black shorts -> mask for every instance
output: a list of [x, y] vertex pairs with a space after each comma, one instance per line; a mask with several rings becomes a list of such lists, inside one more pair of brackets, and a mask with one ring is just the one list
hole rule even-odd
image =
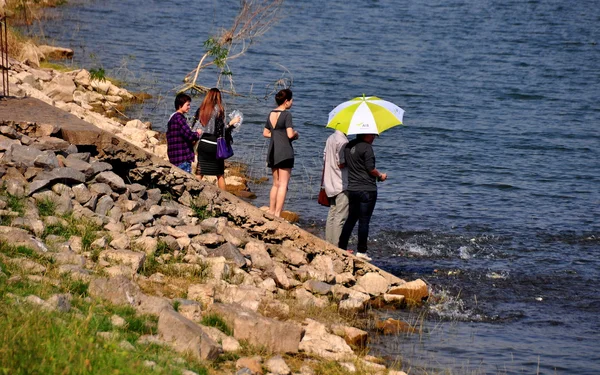
[[280, 162], [274, 165], [273, 166], [272, 161], [269, 161], [266, 165], [270, 168], [281, 168], [292, 169], [294, 166], [294, 160], [293, 158], [291, 159], [287, 159]]

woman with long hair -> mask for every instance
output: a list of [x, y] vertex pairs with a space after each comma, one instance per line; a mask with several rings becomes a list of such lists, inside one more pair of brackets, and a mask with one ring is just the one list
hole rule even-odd
[[[225, 110], [223, 104], [220, 90], [216, 88], [211, 88], [207, 93], [200, 107], [196, 112], [195, 117], [199, 122], [202, 127], [202, 135], [198, 144], [198, 163], [196, 173], [201, 179], [204, 175], [217, 176], [217, 184], [220, 189], [225, 190], [226, 186], [224, 176], [224, 159], [219, 159], [216, 157], [217, 149], [217, 138], [225, 136]], [[228, 124], [229, 127], [239, 121], [239, 117], [235, 116]]]
[[292, 116], [289, 110], [292, 106], [293, 102], [292, 93], [291, 89], [282, 89], [275, 96], [277, 107], [269, 113], [263, 133], [263, 137], [270, 138], [267, 160], [267, 165], [272, 169], [273, 181], [273, 185], [270, 191], [270, 196], [269, 213], [274, 215], [280, 217], [282, 213], [292, 169], [294, 165], [294, 151], [292, 145], [292, 141], [298, 139], [299, 133], [293, 129]]

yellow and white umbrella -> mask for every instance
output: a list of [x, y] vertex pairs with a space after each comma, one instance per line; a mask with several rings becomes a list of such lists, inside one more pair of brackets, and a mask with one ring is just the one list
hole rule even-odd
[[358, 97], [340, 104], [330, 112], [327, 127], [342, 131], [347, 135], [358, 134], [379, 134], [392, 127], [402, 124], [404, 110], [392, 103], [373, 96], [366, 97]]

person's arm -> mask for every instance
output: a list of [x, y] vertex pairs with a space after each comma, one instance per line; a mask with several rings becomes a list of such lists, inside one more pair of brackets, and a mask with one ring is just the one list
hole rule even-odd
[[347, 141], [340, 144], [338, 151], [336, 156], [337, 160], [338, 167], [341, 169], [345, 168], [346, 164], [345, 157], [345, 151], [344, 151], [348, 143]]
[[370, 175], [375, 177], [380, 181], [384, 181], [387, 179], [387, 175], [386, 173], [382, 173], [375, 168], [376, 169], [374, 169], [370, 171], [369, 172]]
[[176, 120], [177, 121], [177, 125], [180, 129], [181, 132], [185, 139], [189, 140], [193, 142], [198, 141], [200, 137], [199, 133], [191, 130], [186, 121], [184, 116], [180, 115]]
[[364, 150], [365, 167], [366, 167], [368, 172], [371, 176], [376, 177], [377, 180], [381, 181], [385, 181], [387, 178], [387, 174], [381, 172], [376, 169], [375, 164], [375, 156], [373, 151], [371, 147]]
[[266, 138], [271, 138], [271, 131], [267, 128], [265, 127], [263, 130], [263, 136]]

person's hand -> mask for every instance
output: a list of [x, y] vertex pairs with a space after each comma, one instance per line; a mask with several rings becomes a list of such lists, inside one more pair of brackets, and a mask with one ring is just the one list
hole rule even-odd
[[232, 126], [240, 122], [241, 119], [240, 116], [235, 116], [234, 119], [233, 117], [229, 123], [229, 126]]
[[383, 181], [382, 182], [386, 180], [387, 178], [387, 174], [385, 173], [381, 173], [379, 177], [379, 181]]
[[299, 139], [299, 133], [296, 131], [295, 130], [293, 140], [295, 140]]

